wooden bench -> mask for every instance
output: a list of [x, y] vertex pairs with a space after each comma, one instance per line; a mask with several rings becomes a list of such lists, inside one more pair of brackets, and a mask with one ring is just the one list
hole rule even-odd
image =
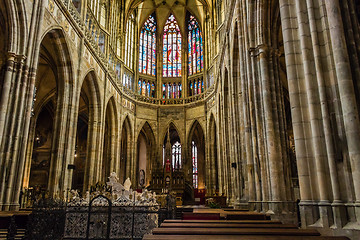
[[184, 220], [172, 219], [171, 219], [164, 220], [164, 223], [209, 223], [228, 224], [281, 224], [281, 221], [277, 220]]
[[270, 216], [266, 215], [267, 214], [257, 212], [249, 211], [241, 211], [233, 209], [230, 210], [232, 211], [221, 209], [212, 209], [201, 208], [197, 209], [193, 209], [193, 214], [219, 214], [221, 218], [231, 220], [270, 220]]
[[287, 228], [282, 229], [270, 228], [269, 229], [265, 228], [207, 228], [209, 229], [203, 228], [156, 228], [152, 230], [152, 235], [267, 235], [290, 236], [320, 236], [320, 234], [317, 230], [313, 229], [285, 229]]
[[241, 213], [240, 212], [234, 213], [233, 212], [229, 214], [226, 214], [225, 218], [228, 220], [270, 220], [270, 217], [264, 214], [256, 213], [245, 213], [247, 212]]
[[298, 229], [298, 227], [294, 224], [272, 224], [260, 223], [254, 224], [240, 223], [227, 223], [229, 224], [217, 223], [162, 223], [161, 226], [163, 228], [215, 228], [283, 228]]
[[350, 240], [349, 238], [345, 237], [336, 237], [314, 236], [261, 236], [239, 235], [228, 235], [224, 236], [216, 235], [151, 235], [149, 234], [144, 236], [143, 240], [199, 240], [265, 240], [263, 239], [270, 240]]
[[218, 213], [191, 213], [183, 212], [182, 217], [183, 220], [220, 220], [220, 214]]

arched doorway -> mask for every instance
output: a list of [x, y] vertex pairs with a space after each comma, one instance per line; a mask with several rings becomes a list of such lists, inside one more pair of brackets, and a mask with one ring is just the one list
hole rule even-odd
[[170, 163], [170, 167], [173, 171], [176, 170], [181, 169], [183, 168], [183, 164], [182, 147], [181, 140], [178, 132], [177, 129], [173, 123], [170, 123], [167, 133], [165, 135], [163, 143], [163, 165], [166, 165], [167, 161]]
[[127, 177], [130, 177], [131, 165], [131, 145], [132, 147], [131, 141], [132, 137], [131, 132], [132, 134], [130, 121], [128, 117], [126, 117], [124, 121], [122, 126], [121, 141], [120, 163], [120, 174], [119, 178], [121, 182], [124, 182]]
[[43, 191], [48, 189], [49, 172], [50, 168], [51, 151], [53, 134], [54, 108], [54, 101], [49, 101], [42, 109], [37, 118], [35, 130], [33, 144], [33, 149], [31, 159], [31, 168], [29, 182], [29, 188], [33, 188], [39, 191], [39, 190]]
[[217, 138], [217, 131], [215, 119], [213, 114], [211, 114], [209, 124], [208, 139], [210, 140], [208, 141], [209, 147], [209, 160], [210, 164], [208, 174], [209, 184], [207, 184], [208, 188], [207, 189], [209, 195], [219, 194], [219, 190], [218, 167], [218, 154], [217, 147], [218, 149]]
[[138, 136], [137, 145], [137, 152], [138, 158], [137, 165], [138, 163], [137, 172], [137, 178], [138, 184], [136, 185], [140, 188], [148, 187], [150, 185], [151, 175], [150, 177], [151, 171], [153, 167], [154, 161], [156, 155], [155, 150], [155, 137], [153, 133], [152, 129], [149, 123], [145, 122]]
[[101, 178], [103, 182], [107, 182], [111, 172], [115, 172], [119, 175], [116, 171], [116, 164], [118, 156], [117, 151], [117, 141], [118, 137], [117, 130], [118, 129], [117, 124], [117, 114], [115, 101], [113, 97], [109, 100], [106, 109], [105, 121], [104, 132], [104, 144], [103, 149], [102, 170], [100, 180]]
[[205, 204], [205, 196], [206, 192], [205, 181], [206, 172], [205, 163], [205, 139], [204, 132], [201, 126], [198, 121], [195, 121], [192, 126], [190, 130], [189, 138], [188, 143], [188, 147], [190, 155], [190, 168], [192, 181], [192, 185], [194, 190], [194, 197], [195, 203]]
[[[63, 34], [60, 30], [50, 30], [44, 37], [40, 45], [39, 59], [38, 64], [35, 83], [32, 110], [32, 116], [30, 122], [30, 128], [27, 146], [26, 159], [23, 181], [23, 188], [36, 188], [41, 191], [48, 190], [53, 194], [60, 189], [64, 188], [64, 180], [56, 169], [65, 163], [63, 156], [63, 152], [59, 151], [62, 143], [58, 140], [62, 134], [61, 127], [64, 123], [61, 120], [64, 112], [68, 111], [68, 108], [60, 108], [60, 105], [69, 100], [70, 89], [64, 86], [66, 81], [70, 81], [71, 65], [67, 58], [68, 54]], [[62, 46], [59, 42], [62, 41]], [[60, 157], [62, 161], [59, 161]]]
[[100, 94], [95, 73], [92, 71], [86, 75], [81, 88], [79, 99], [78, 118], [76, 139], [74, 161], [74, 166], [72, 184], [72, 189], [76, 189], [83, 193], [90, 188], [90, 186], [100, 180], [101, 162], [99, 161], [100, 157], [100, 152], [101, 146], [100, 142], [101, 114]]

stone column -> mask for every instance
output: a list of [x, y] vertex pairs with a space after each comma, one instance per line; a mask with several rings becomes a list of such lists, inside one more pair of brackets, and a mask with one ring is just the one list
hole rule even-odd
[[311, 188], [309, 188], [311, 181], [309, 173], [309, 162], [310, 156], [307, 149], [308, 149], [305, 130], [308, 128], [308, 124], [304, 122], [303, 116], [305, 111], [300, 97], [304, 93], [302, 84], [300, 84], [298, 74], [298, 67], [297, 63], [301, 60], [301, 55], [298, 41], [295, 36], [298, 34], [298, 26], [296, 20], [295, 3], [287, 0], [280, 0], [280, 11], [282, 26], [286, 64], [289, 89], [289, 94], [291, 106], [292, 121], [295, 141], [296, 155], [300, 188], [301, 204], [301, 223], [304, 228], [308, 222], [313, 223], [314, 213], [311, 208], [312, 205]]
[[341, 15], [339, 4], [340, 4], [338, 0], [329, 0], [325, 2], [329, 24], [333, 56], [335, 63], [337, 80], [338, 84], [344, 123], [348, 150], [350, 159], [355, 194], [357, 222], [360, 222], [360, 149], [359, 145], [360, 139], [360, 131], [359, 110], [357, 107], [349, 60], [348, 51], [347, 53], [345, 37]]
[[344, 214], [340, 208], [341, 204], [341, 200], [336, 163], [332, 129], [330, 119], [329, 120], [330, 114], [328, 108], [328, 102], [326, 94], [326, 87], [322, 69], [323, 69], [321, 51], [319, 45], [320, 45], [320, 41], [318, 37], [318, 33], [315, 15], [314, 10], [313, 1], [307, 0], [307, 8], [309, 16], [309, 24], [314, 55], [314, 59], [316, 70], [317, 68], [316, 75], [317, 84], [319, 88], [319, 95], [322, 116], [325, 141], [328, 163], [330, 174], [331, 185], [333, 201], [332, 207], [333, 205], [334, 222], [336, 226], [342, 227], [342, 216], [340, 216]]
[[269, 165], [271, 189], [271, 198], [272, 204], [270, 204], [270, 209], [276, 213], [280, 213], [281, 207], [277, 205], [283, 199], [282, 194], [285, 190], [283, 184], [283, 179], [280, 175], [281, 168], [279, 163], [279, 159], [281, 159], [280, 154], [278, 147], [278, 141], [275, 126], [273, 112], [273, 108], [271, 98], [273, 93], [270, 86], [269, 77], [268, 62], [266, 53], [267, 49], [261, 48], [259, 54], [260, 67], [261, 79], [262, 92], [264, 108], [264, 117], [266, 136], [266, 143]]

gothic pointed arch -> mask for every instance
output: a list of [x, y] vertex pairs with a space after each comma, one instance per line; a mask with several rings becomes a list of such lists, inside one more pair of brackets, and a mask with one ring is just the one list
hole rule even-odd
[[196, 119], [192, 125], [190, 129], [188, 143], [189, 155], [190, 153], [189, 159], [191, 159], [190, 164], [190, 169], [192, 173], [192, 182], [193, 188], [198, 190], [205, 189], [205, 178], [206, 174], [205, 163], [205, 136], [204, 131], [200, 123]]
[[115, 172], [115, 167], [118, 162], [118, 148], [117, 144], [118, 136], [118, 130], [119, 128], [117, 118], [118, 120], [118, 116], [116, 104], [114, 97], [112, 96], [109, 100], [106, 106], [105, 115], [104, 138], [103, 137], [104, 144], [103, 151], [101, 179], [105, 182], [109, 179], [110, 173]]
[[211, 114], [210, 116], [208, 134], [207, 132], [208, 137], [208, 141], [209, 161], [208, 161], [210, 165], [211, 166], [207, 167], [208, 171], [207, 174], [209, 186], [208, 188], [209, 194], [218, 194], [219, 192], [219, 186], [218, 171], [219, 167], [218, 158], [218, 142], [217, 138], [218, 132], [215, 119], [214, 114]]
[[89, 189], [91, 185], [92, 185], [99, 181], [101, 169], [101, 158], [100, 151], [102, 147], [101, 140], [102, 139], [101, 132], [101, 125], [102, 121], [101, 114], [102, 110], [101, 95], [99, 89], [98, 80], [94, 71], [89, 71], [85, 76], [82, 82], [78, 103], [78, 119], [76, 141], [74, 152], [75, 152], [75, 158], [74, 162], [75, 168], [73, 172], [73, 180], [72, 182], [73, 188], [81, 191], [85, 191]]
[[[171, 162], [171, 167], [174, 169], [178, 169], [182, 168], [184, 155], [183, 157], [182, 152], [182, 150], [183, 144], [180, 137], [178, 129], [175, 124], [175, 123], [171, 121], [168, 126], [165, 130], [163, 137], [163, 147], [162, 160], [162, 164], [165, 165], [165, 162], [168, 160]], [[170, 152], [170, 159], [166, 159], [165, 158], [166, 152]]]
[[6, 51], [11, 52], [17, 54], [24, 54], [26, 47], [26, 38], [28, 31], [26, 21], [26, 15], [25, 4], [23, 0], [11, 1], [13, 0], [4, 0], [3, 4], [1, 4], [0, 9], [0, 18], [1, 18], [0, 22], [3, 22], [3, 26], [2, 30], [8, 37], [4, 39], [6, 44]]
[[130, 121], [129, 116], [126, 116], [123, 122], [121, 130], [121, 136], [120, 157], [120, 162], [119, 166], [117, 166], [119, 170], [119, 176], [120, 182], [124, 182], [127, 177], [130, 177], [131, 165], [131, 160], [132, 136], [132, 130]]
[[57, 166], [66, 165], [66, 160], [68, 160], [68, 147], [65, 147], [67, 143], [64, 139], [64, 135], [70, 135], [69, 128], [63, 128], [60, 126], [64, 123], [66, 114], [72, 111], [71, 107], [66, 104], [72, 100], [70, 100], [74, 91], [73, 86], [73, 75], [72, 64], [69, 55], [69, 51], [63, 30], [54, 28], [45, 32], [39, 45], [38, 64], [34, 88], [34, 101], [32, 105], [32, 113], [34, 117], [30, 119], [29, 135], [27, 143], [25, 159], [26, 158], [24, 173], [22, 180], [24, 187], [37, 187], [48, 190], [53, 194], [64, 186], [54, 185], [53, 182], [62, 181], [67, 177], [52, 170]]
[[137, 184], [139, 188], [148, 187], [150, 184], [151, 176], [152, 169], [156, 164], [155, 160], [157, 155], [156, 150], [156, 142], [154, 133], [148, 121], [146, 121], [140, 131], [137, 137], [137, 159], [138, 157], [137, 166]]

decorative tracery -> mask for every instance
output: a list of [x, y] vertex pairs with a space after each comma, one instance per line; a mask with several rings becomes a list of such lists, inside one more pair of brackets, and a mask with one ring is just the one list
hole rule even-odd
[[163, 77], [181, 77], [181, 41], [182, 43], [180, 29], [175, 18], [173, 14], [171, 14], [168, 19], [166, 23], [164, 28], [163, 39]]
[[195, 17], [191, 15], [189, 19], [188, 28], [188, 63], [189, 75], [195, 74], [201, 72], [203, 69], [203, 48], [202, 37], [199, 25]]
[[139, 72], [141, 73], [155, 76], [156, 70], [156, 21], [154, 16], [150, 15], [146, 22], [144, 24], [141, 31], [140, 36], [139, 60]]

